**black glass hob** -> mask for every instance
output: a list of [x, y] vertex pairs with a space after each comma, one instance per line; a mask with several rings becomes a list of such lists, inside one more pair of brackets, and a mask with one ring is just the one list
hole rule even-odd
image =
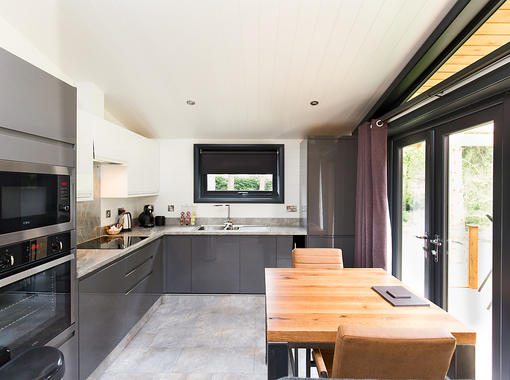
[[77, 249], [123, 249], [135, 244], [147, 238], [147, 236], [103, 236], [87, 241], [77, 245]]

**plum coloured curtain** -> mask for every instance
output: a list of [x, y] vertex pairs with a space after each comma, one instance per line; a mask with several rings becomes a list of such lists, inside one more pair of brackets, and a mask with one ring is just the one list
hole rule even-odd
[[355, 267], [378, 268], [386, 268], [388, 220], [387, 185], [387, 123], [375, 120], [361, 124], [358, 129], [357, 185], [356, 197], [355, 246]]

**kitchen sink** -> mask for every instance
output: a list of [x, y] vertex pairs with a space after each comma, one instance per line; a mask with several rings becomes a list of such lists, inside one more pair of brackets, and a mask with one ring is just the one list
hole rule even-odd
[[235, 225], [227, 229], [226, 229], [224, 225], [200, 225], [197, 229], [197, 231], [207, 231], [211, 232], [216, 231], [237, 232], [235, 231], [244, 232], [242, 231], [251, 232], [269, 232], [270, 228], [268, 226], [252, 225]]
[[196, 229], [199, 231], [220, 231], [225, 230], [225, 226], [221, 225], [201, 225]]

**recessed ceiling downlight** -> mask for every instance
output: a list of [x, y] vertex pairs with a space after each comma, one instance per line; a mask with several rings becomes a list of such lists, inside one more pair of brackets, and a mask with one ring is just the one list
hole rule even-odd
[[314, 100], [310, 102], [310, 105], [315, 106], [316, 106], [320, 103], [316, 100]]
[[188, 105], [195, 105], [196, 104], [194, 100], [187, 100], [186, 103]]

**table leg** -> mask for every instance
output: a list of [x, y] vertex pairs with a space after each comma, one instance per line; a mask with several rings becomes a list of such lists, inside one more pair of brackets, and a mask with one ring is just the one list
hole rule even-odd
[[289, 349], [287, 343], [267, 343], [267, 368], [268, 380], [275, 380], [284, 377], [288, 376], [289, 372]]
[[454, 353], [450, 366], [448, 373], [448, 377], [451, 379], [475, 379], [475, 345], [458, 344]]

